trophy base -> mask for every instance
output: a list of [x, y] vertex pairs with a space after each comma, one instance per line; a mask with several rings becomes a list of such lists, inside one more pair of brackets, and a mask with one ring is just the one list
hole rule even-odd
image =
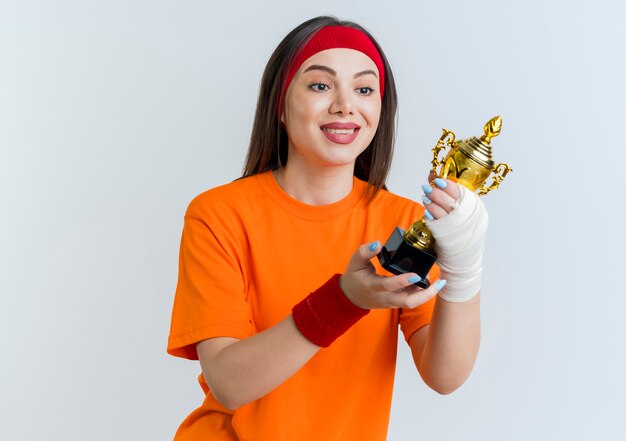
[[436, 260], [435, 255], [419, 249], [404, 240], [404, 236], [405, 230], [397, 226], [377, 257], [383, 268], [392, 273], [398, 275], [413, 272], [420, 276], [421, 280], [414, 284], [424, 289], [431, 285], [427, 276]]

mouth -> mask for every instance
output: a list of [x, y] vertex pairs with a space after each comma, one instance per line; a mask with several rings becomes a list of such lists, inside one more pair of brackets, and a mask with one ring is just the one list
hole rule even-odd
[[334, 143], [341, 144], [351, 144], [357, 137], [361, 127], [357, 124], [349, 122], [335, 122], [321, 126], [320, 128], [327, 139]]
[[345, 135], [349, 135], [353, 134], [360, 129], [356, 128], [348, 129], [337, 129], [326, 127], [322, 127], [322, 131], [324, 131], [333, 134]]
[[345, 128], [341, 128], [321, 127], [321, 130], [325, 137], [330, 141], [337, 144], [343, 144], [343, 145], [352, 143], [358, 136], [359, 131], [361, 127]]

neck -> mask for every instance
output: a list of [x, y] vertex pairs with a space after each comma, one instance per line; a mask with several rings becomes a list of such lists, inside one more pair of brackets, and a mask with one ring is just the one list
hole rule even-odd
[[311, 167], [300, 167], [288, 164], [273, 173], [278, 183], [284, 191], [297, 200], [310, 205], [328, 205], [339, 201], [349, 195], [352, 190], [353, 184], [353, 179], [354, 165], [315, 168]]

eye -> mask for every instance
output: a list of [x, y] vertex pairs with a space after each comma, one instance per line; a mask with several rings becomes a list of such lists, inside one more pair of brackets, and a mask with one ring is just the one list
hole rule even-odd
[[358, 93], [365, 96], [372, 94], [374, 91], [375, 90], [370, 87], [361, 87], [356, 89], [357, 93]]
[[322, 83], [314, 83], [309, 86], [310, 89], [316, 92], [322, 92], [326, 91], [330, 89], [330, 87], [328, 84]]

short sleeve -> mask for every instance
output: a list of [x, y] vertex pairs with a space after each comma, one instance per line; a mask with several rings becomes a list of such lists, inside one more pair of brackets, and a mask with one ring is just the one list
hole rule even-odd
[[[431, 322], [433, 312], [437, 296], [435, 296], [425, 303], [413, 309], [400, 309], [400, 326], [405, 339], [408, 343], [412, 335], [421, 328]], [[434, 282], [439, 276], [440, 271], [438, 266], [434, 265], [428, 275], [430, 281]]]
[[224, 336], [243, 339], [254, 334], [254, 327], [249, 306], [246, 297], [241, 267], [236, 255], [236, 248], [232, 233], [221, 225], [211, 225], [204, 219], [189, 214], [189, 209], [185, 219], [180, 248], [178, 281], [174, 301], [167, 352], [171, 355], [194, 360], [198, 359], [195, 344], [205, 339]]

